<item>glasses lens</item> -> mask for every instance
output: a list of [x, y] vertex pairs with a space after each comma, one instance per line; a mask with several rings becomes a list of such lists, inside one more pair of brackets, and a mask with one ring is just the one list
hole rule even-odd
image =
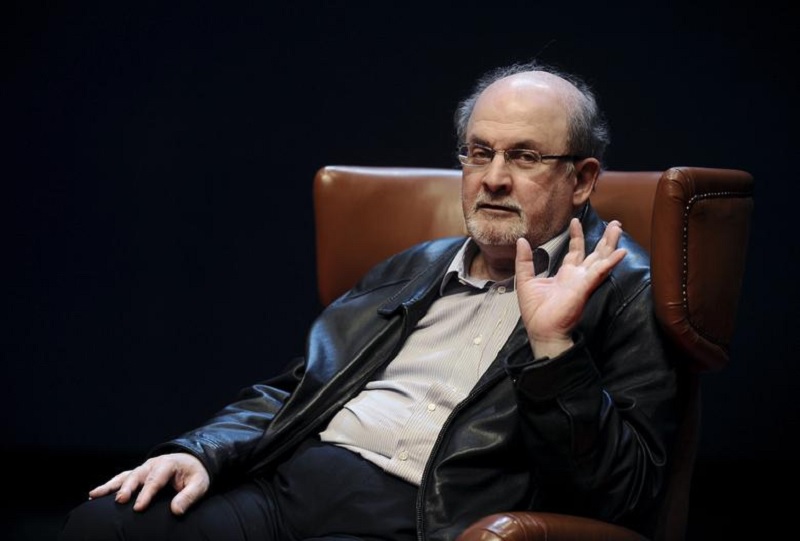
[[530, 169], [534, 167], [543, 160], [542, 159], [541, 154], [534, 150], [524, 149], [511, 149], [505, 152], [509, 161], [521, 169]]
[[467, 155], [471, 164], [479, 166], [485, 165], [491, 162], [494, 156], [494, 150], [490, 148], [474, 144], [472, 145], [468, 145], [467, 150]]
[[468, 145], [463, 145], [458, 148], [457, 155], [458, 160], [464, 165], [471, 165], [468, 154]]

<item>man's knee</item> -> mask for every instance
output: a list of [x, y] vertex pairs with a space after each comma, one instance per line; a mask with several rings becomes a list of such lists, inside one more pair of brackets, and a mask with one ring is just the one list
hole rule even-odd
[[168, 523], [177, 519], [169, 510], [169, 498], [156, 498], [146, 510], [141, 512], [132, 510], [135, 498], [126, 503], [117, 503], [114, 499], [114, 493], [106, 496], [84, 502], [69, 512], [65, 519], [57, 541], [82, 541], [117, 539], [158, 539], [165, 531]]
[[58, 537], [59, 541], [103, 539], [112, 539], [118, 537], [117, 533], [121, 519], [120, 514], [127, 508], [131, 508], [133, 504], [119, 504], [115, 502], [113, 494], [84, 502], [71, 510], [65, 519]]

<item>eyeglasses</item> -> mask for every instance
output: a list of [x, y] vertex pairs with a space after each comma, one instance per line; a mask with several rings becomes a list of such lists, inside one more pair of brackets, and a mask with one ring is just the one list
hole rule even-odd
[[506, 163], [521, 170], [529, 170], [534, 168], [540, 163], [546, 160], [561, 160], [576, 161], [584, 158], [577, 155], [543, 155], [538, 151], [530, 149], [514, 149], [498, 150], [485, 146], [473, 143], [460, 146], [458, 150], [458, 159], [464, 166], [471, 167], [483, 167], [489, 165], [497, 152], [502, 152]]

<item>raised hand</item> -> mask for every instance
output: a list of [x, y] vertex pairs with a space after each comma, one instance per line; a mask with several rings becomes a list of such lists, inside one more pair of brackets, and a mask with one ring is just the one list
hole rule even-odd
[[521, 315], [536, 357], [554, 357], [573, 345], [571, 333], [581, 316], [586, 303], [591, 294], [606, 277], [613, 267], [625, 257], [627, 251], [616, 247], [622, 231], [619, 221], [613, 221], [608, 224], [603, 236], [592, 253], [586, 257], [583, 230], [579, 220], [573, 217], [569, 226], [569, 250], [555, 276], [537, 278], [533, 263], [532, 248], [526, 239], [517, 240], [515, 266], [516, 288]]
[[119, 503], [127, 503], [138, 489], [139, 493], [133, 505], [133, 510], [142, 511], [146, 509], [156, 494], [169, 482], [177, 492], [169, 507], [174, 514], [181, 515], [207, 492], [210, 484], [210, 478], [203, 464], [195, 457], [186, 453], [173, 453], [150, 458], [135, 469], [122, 472], [89, 492], [90, 499], [100, 497], [116, 491], [115, 500]]

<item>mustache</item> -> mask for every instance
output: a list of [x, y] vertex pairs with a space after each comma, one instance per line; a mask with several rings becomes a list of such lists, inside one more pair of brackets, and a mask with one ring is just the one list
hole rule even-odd
[[521, 204], [510, 198], [495, 198], [484, 193], [478, 196], [475, 201], [472, 209], [476, 211], [481, 208], [486, 207], [502, 207], [506, 209], [512, 210], [520, 214], [522, 210]]

